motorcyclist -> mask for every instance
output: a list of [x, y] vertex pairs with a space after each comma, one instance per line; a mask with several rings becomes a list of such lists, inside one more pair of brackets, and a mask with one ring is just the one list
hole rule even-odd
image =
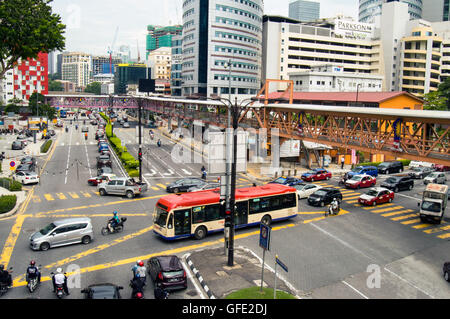
[[203, 166], [202, 165], [201, 172], [201, 178], [204, 180], [206, 180], [206, 174], [207, 176], [206, 168]]
[[85, 140], [89, 139], [88, 138], [88, 133], [85, 133]]
[[77, 131], [78, 128], [78, 125], [76, 123], [75, 127]]
[[35, 261], [33, 260], [31, 260], [29, 265], [26, 271], [26, 280], [28, 284], [29, 282], [29, 280], [37, 277], [39, 283], [41, 280], [41, 274], [38, 267], [35, 265]]
[[144, 282], [140, 279], [136, 277], [131, 280], [130, 285], [132, 289], [132, 298], [140, 299], [141, 297], [138, 296], [139, 293], [143, 293]]
[[145, 286], [146, 280], [146, 266], [145, 268], [144, 263], [142, 260], [138, 260], [136, 263], [136, 265], [132, 267], [133, 275], [133, 279], [140, 279]]
[[158, 147], [161, 147], [161, 141], [159, 138], [157, 142]]
[[4, 269], [4, 265], [0, 265], [0, 283], [4, 283], [5, 284], [10, 288], [12, 285], [12, 279], [11, 275], [8, 270], [6, 270]]
[[108, 227], [111, 233], [112, 231], [113, 233], [114, 228], [120, 223], [120, 219], [117, 211], [114, 211], [113, 214], [113, 218], [109, 220]]
[[339, 200], [338, 202], [336, 198], [333, 198], [333, 199], [330, 205], [332, 210], [333, 214], [335, 214], [339, 213], [340, 207]]
[[52, 276], [53, 290], [53, 292], [56, 292], [56, 286], [58, 285], [62, 285], [65, 293], [66, 295], [70, 295], [67, 284], [67, 276], [63, 273], [62, 268], [57, 268], [56, 272], [57, 273]]

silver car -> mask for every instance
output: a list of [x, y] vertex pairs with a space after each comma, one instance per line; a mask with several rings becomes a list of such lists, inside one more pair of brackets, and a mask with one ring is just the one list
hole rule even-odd
[[51, 223], [39, 231], [31, 235], [30, 240], [30, 248], [34, 250], [40, 250], [45, 251], [50, 248], [68, 245], [78, 243], [89, 244], [94, 238], [93, 230], [91, 220], [90, 218], [67, 218], [69, 219], [58, 220]]
[[444, 184], [446, 183], [446, 174], [443, 172], [433, 172], [426, 177], [425, 176], [424, 183], [425, 185], [429, 183]]

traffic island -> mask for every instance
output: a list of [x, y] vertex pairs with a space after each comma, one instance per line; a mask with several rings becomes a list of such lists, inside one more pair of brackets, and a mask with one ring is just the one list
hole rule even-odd
[[[194, 275], [194, 279], [202, 288], [204, 294], [210, 299], [223, 299], [227, 298], [238, 299], [242, 296], [248, 299], [266, 299], [271, 294], [273, 300], [273, 289], [275, 282], [275, 275], [273, 270], [265, 264], [264, 273], [263, 294], [259, 294], [261, 280], [262, 266], [262, 260], [247, 248], [240, 246], [234, 248], [234, 265], [231, 267], [227, 266], [228, 257], [224, 254], [224, 247], [199, 250], [193, 252], [183, 257], [185, 261]], [[298, 299], [299, 293], [283, 278], [278, 273], [277, 280], [277, 297]]]

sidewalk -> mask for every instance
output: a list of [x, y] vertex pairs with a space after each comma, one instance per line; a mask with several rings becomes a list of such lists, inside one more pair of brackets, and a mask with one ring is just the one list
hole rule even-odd
[[27, 192], [25, 191], [11, 192], [8, 190], [2, 187], [0, 187], [0, 196], [9, 195], [16, 195], [17, 199], [15, 207], [10, 211], [6, 213], [2, 214], [0, 214], [0, 219], [8, 217], [14, 215], [25, 200], [26, 200], [27, 196]]
[[[203, 293], [206, 298], [215, 299], [223, 299], [229, 294], [235, 291], [256, 286], [260, 287], [261, 283], [262, 267], [262, 260], [247, 248], [240, 246], [234, 248], [234, 267], [227, 266], [228, 257], [224, 254], [224, 246], [215, 248], [209, 248], [195, 251], [184, 256], [183, 259], [186, 263], [194, 275], [193, 280], [200, 284]], [[282, 278], [281, 270], [278, 267], [277, 274], [277, 289], [291, 294], [299, 298], [300, 292], [297, 291]], [[275, 273], [266, 265], [264, 269], [264, 281], [263, 286], [273, 289], [275, 281]]]

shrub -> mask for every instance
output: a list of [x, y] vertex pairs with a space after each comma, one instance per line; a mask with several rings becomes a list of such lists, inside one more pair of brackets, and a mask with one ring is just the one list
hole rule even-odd
[[21, 191], [22, 189], [22, 184], [9, 178], [0, 178], [0, 186], [9, 190], [10, 191]]
[[137, 160], [130, 160], [125, 162], [125, 168], [128, 169], [137, 169], [139, 166], [139, 161]]
[[42, 145], [40, 150], [42, 154], [43, 153], [47, 153], [48, 150], [52, 144], [52, 140], [50, 139], [48, 140]]
[[10, 211], [15, 207], [17, 199], [16, 195], [4, 195], [0, 197], [0, 214], [6, 213]]
[[128, 162], [126, 161], [132, 161], [136, 159], [131, 155], [131, 154], [127, 152], [123, 152], [120, 156], [121, 161], [124, 163]]
[[127, 171], [130, 177], [139, 177], [139, 170], [135, 169], [131, 169], [127, 170]]

